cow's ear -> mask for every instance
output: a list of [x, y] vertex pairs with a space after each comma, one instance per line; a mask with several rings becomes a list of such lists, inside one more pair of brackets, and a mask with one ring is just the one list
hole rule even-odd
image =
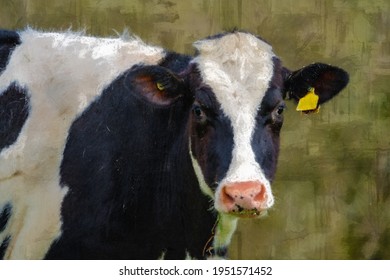
[[[322, 63], [314, 63], [312, 64], [292, 72], [284, 68], [282, 74], [284, 77], [284, 97], [295, 100], [298, 104], [298, 110], [308, 112], [315, 111], [318, 109], [319, 105], [329, 100], [335, 96], [348, 84], [349, 76], [347, 72], [340, 68]], [[313, 109], [312, 106], [316, 106]], [[299, 108], [301, 105], [301, 110]]]
[[135, 71], [135, 76], [133, 82], [136, 89], [136, 93], [140, 95], [145, 99], [150, 102], [159, 105], [170, 105], [179, 98], [182, 97], [185, 91], [185, 84], [183, 80], [168, 69], [164, 67], [153, 65], [155, 66], [143, 66], [139, 68]]

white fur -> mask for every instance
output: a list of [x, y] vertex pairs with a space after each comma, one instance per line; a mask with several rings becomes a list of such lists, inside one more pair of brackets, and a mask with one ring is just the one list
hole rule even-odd
[[203, 175], [201, 168], [197, 160], [193, 155], [191, 148], [191, 138], [189, 138], [189, 147], [190, 155], [195, 174], [197, 178], [201, 191], [206, 195], [213, 199], [214, 199], [214, 193], [212, 189], [208, 186]]
[[13, 236], [5, 255], [6, 259], [37, 259], [42, 258], [52, 242], [60, 235], [61, 225], [60, 211], [61, 203], [67, 191], [66, 187], [62, 188], [60, 184], [59, 169], [67, 136], [70, 126], [77, 116], [98, 96], [102, 93], [102, 89], [122, 72], [137, 63], [156, 64], [164, 57], [163, 48], [148, 46], [136, 37], [128, 40], [95, 38], [73, 33], [43, 33], [32, 30], [27, 30], [20, 33], [22, 44], [15, 48], [6, 69], [0, 77], [0, 94], [13, 82], [26, 89], [30, 98], [30, 111], [29, 116], [16, 142], [0, 153], [0, 207], [10, 201], [13, 207], [13, 213], [5, 231], [0, 234], [0, 241], [7, 235]]
[[[231, 120], [234, 136], [234, 144], [231, 163], [226, 176], [222, 181], [216, 191], [215, 197], [218, 198], [222, 186], [229, 183], [248, 181], [259, 181], [265, 186], [268, 198], [267, 206], [271, 207], [274, 202], [270, 183], [266, 178], [260, 166], [256, 161], [251, 142], [255, 127], [255, 118], [273, 75], [273, 54], [271, 46], [251, 34], [235, 32], [219, 38], [199, 41], [194, 44], [200, 55], [194, 60], [199, 66], [204, 82], [211, 87], [221, 105], [224, 114]], [[227, 211], [222, 203], [216, 198], [215, 203], [216, 210], [223, 212]]]

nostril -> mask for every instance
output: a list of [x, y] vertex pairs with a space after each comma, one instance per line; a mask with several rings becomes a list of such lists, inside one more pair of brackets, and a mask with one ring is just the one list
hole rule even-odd
[[223, 187], [222, 190], [221, 194], [222, 202], [226, 205], [230, 205], [235, 203], [235, 200], [234, 195], [233, 195], [228, 192], [228, 188], [227, 187]]
[[254, 196], [253, 200], [257, 202], [261, 202], [265, 201], [267, 196], [266, 193], [266, 189], [264, 185], [260, 185], [260, 189], [258, 189], [258, 193]]

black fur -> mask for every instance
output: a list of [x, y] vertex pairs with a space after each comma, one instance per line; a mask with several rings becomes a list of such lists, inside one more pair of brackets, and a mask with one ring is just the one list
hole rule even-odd
[[190, 106], [183, 98], [169, 106], [154, 106], [142, 99], [134, 98], [137, 94], [135, 82], [138, 75], [151, 72], [146, 66], [132, 69], [120, 76], [103, 92], [102, 96], [85, 111], [72, 125], [64, 153], [64, 157], [61, 167], [61, 175], [62, 185], [70, 188], [62, 207], [63, 233], [60, 239], [53, 244], [46, 257], [50, 259], [155, 259], [161, 257], [163, 251], [166, 259], [185, 259], [187, 251], [194, 258], [203, 258], [203, 249], [211, 235], [216, 216], [209, 209], [209, 199], [200, 192], [188, 152], [188, 138], [186, 133], [190, 110]]
[[3, 208], [0, 213], [0, 234], [5, 229], [11, 215], [12, 207], [13, 206], [9, 203], [7, 203]]
[[[252, 139], [252, 148], [254, 152], [256, 160], [259, 164], [267, 179], [271, 182], [273, 181], [276, 171], [279, 152], [280, 140], [280, 136], [279, 134], [283, 124], [283, 113], [284, 103], [279, 89], [269, 89], [264, 97], [261, 105], [261, 109], [256, 119], [256, 127]], [[280, 114], [277, 110], [281, 110]]]
[[276, 172], [280, 143], [280, 131], [282, 127], [284, 119], [283, 118], [283, 112], [285, 108], [285, 105], [281, 91], [283, 88], [283, 74], [280, 59], [273, 57], [274, 67], [274, 71], [270, 86], [263, 99], [256, 120], [256, 127], [252, 139], [252, 148], [255, 154], [256, 159], [268, 180], [273, 181]]
[[5, 30], [0, 30], [0, 74], [2, 73], [8, 63], [8, 61], [15, 47], [21, 43], [20, 38], [17, 32]]
[[0, 151], [5, 148], [13, 144], [17, 139], [29, 114], [29, 99], [26, 90], [18, 86], [14, 83], [9, 86], [4, 92], [0, 93]]
[[[2, 209], [0, 213], [0, 233], [4, 231], [8, 223], [10, 217], [12, 213], [12, 205], [9, 203], [7, 203]], [[0, 251], [0, 259], [3, 259], [5, 254], [5, 252], [8, 247], [10, 240], [10, 236], [8, 236], [1, 240]]]
[[167, 52], [164, 58], [159, 64], [160, 66], [165, 67], [176, 73], [180, 73], [186, 70], [192, 58], [191, 56], [183, 55], [178, 54], [173, 52]]
[[349, 76], [347, 72], [340, 68], [322, 63], [314, 63], [293, 72], [286, 79], [284, 87], [284, 96], [297, 101], [306, 95], [310, 87], [314, 87], [317, 95], [319, 95], [319, 104], [324, 103], [336, 96], [349, 82]]
[[0, 259], [1, 261], [4, 257], [6, 251], [9, 245], [11, 238], [10, 236], [6, 236], [8, 237], [4, 238], [0, 246]]
[[197, 160], [202, 168], [206, 183], [214, 190], [225, 176], [229, 168], [232, 158], [232, 153], [234, 144], [233, 137], [234, 137], [231, 123], [229, 119], [223, 112], [211, 89], [207, 85], [203, 85], [196, 89], [195, 98], [197, 108], [193, 108], [201, 111], [204, 116], [204, 120], [197, 120], [195, 115], [192, 116], [191, 138], [192, 150]]

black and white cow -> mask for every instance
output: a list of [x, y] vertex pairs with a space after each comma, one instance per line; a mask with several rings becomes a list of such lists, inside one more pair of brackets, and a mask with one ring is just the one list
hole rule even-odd
[[190, 57], [145, 44], [137, 38], [122, 39], [96, 38], [74, 33], [44, 33], [28, 29], [22, 32], [0, 31], [0, 257], [7, 259], [149, 259], [158, 258], [173, 259], [225, 256], [239, 217], [261, 217], [274, 203], [271, 184], [275, 174], [279, 149], [279, 133], [283, 123], [284, 98], [300, 100], [312, 87], [319, 97], [318, 105], [332, 98], [346, 86], [349, 77], [345, 71], [337, 67], [316, 63], [293, 72], [283, 67], [269, 44], [249, 33], [236, 31], [204, 39], [194, 43], [198, 55]]

